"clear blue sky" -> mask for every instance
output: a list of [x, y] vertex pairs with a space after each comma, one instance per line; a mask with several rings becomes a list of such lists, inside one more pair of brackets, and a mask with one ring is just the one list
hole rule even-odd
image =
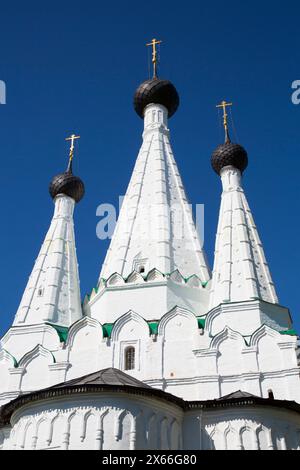
[[210, 167], [210, 153], [221, 141], [220, 124], [215, 106], [223, 97], [234, 102], [233, 114], [239, 142], [245, 146], [249, 155], [249, 167], [245, 174], [244, 185], [262, 239], [281, 303], [291, 308], [296, 327], [300, 330], [299, 309], [299, 238], [300, 107], [291, 103], [291, 82], [300, 78], [299, 63], [299, 2], [266, 1], [162, 2], [123, 1], [105, 2], [85, 0], [40, 2], [29, 0], [25, 2], [2, 2], [0, 37], [0, 79], [7, 83], [7, 104], [0, 107], [1, 198], [0, 265], [1, 294], [0, 299], [0, 333], [7, 330], [12, 321], [39, 249], [52, 217], [53, 205], [48, 193], [48, 185], [52, 176], [66, 167], [67, 146], [63, 138], [73, 131], [81, 135], [74, 167], [86, 184], [86, 197], [77, 207], [75, 216], [77, 247], [83, 296], [95, 286], [108, 243], [96, 239], [96, 208], [101, 202], [117, 203], [119, 195], [125, 192], [141, 141], [142, 122], [132, 108], [132, 96], [139, 83], [148, 77], [148, 61], [145, 43], [153, 37], [162, 39], [160, 76], [173, 80], [180, 94], [181, 106], [170, 122], [173, 149], [191, 203], [205, 203], [205, 246], [211, 265], [220, 199], [220, 180]]

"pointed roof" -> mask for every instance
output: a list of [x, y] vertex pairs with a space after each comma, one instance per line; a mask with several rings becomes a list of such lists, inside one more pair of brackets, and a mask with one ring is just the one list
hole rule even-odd
[[210, 300], [210, 309], [223, 303], [246, 301], [254, 299], [260, 299], [272, 303], [278, 303], [278, 299], [255, 223], [242, 186], [242, 175], [248, 164], [248, 156], [246, 151], [241, 145], [232, 143], [229, 134], [226, 107], [233, 105], [224, 101], [216, 107], [223, 107], [223, 120], [225, 131], [225, 143], [218, 146], [212, 155], [211, 162], [213, 168], [221, 177], [223, 189], [215, 247], [215, 255]]
[[222, 303], [245, 301], [255, 299], [260, 299], [274, 304], [278, 303], [278, 299], [263, 248], [254, 219], [246, 198], [242, 185], [241, 169], [234, 166], [234, 158], [231, 158], [230, 163], [220, 165], [220, 174], [223, 188], [215, 248], [215, 254], [210, 301], [210, 309]]
[[73, 218], [73, 213], [75, 202], [71, 197], [63, 194], [56, 195], [54, 214], [50, 226], [35, 263], [27, 284], [14, 321], [14, 326], [49, 322], [63, 326], [69, 326], [82, 317], [79, 277], [75, 241]]
[[203, 283], [210, 279], [210, 272], [202, 246], [194, 224], [192, 213], [173, 154], [170, 142], [167, 118], [168, 113], [166, 108], [160, 104], [148, 104], [144, 112], [144, 126], [143, 141], [125, 197], [111, 243], [101, 271], [100, 278], [107, 278], [113, 273], [117, 272], [125, 278], [134, 270], [146, 273], [155, 268], [165, 274], [178, 269], [185, 278], [196, 273]]
[[65, 140], [71, 140], [68, 166], [65, 172], [57, 175], [52, 178], [49, 188], [50, 195], [54, 201], [55, 207], [54, 214], [49, 228], [30, 276], [14, 320], [13, 326], [30, 325], [49, 322], [54, 326], [68, 327], [82, 317], [82, 313], [78, 267], [75, 243], [73, 216], [75, 203], [80, 201], [84, 195], [84, 184], [80, 178], [73, 175], [72, 168], [72, 162], [74, 154], [74, 140], [80, 138], [74, 134]]

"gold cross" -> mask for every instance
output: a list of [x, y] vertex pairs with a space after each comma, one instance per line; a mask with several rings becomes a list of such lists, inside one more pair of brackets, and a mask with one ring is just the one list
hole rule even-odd
[[160, 44], [163, 42], [154, 38], [151, 42], [146, 44], [146, 46], [152, 46], [152, 54], [153, 72], [153, 78], [157, 78], [157, 61], [158, 63], [157, 56], [157, 52], [156, 45]]
[[215, 107], [219, 108], [223, 108], [223, 122], [226, 134], [227, 136], [228, 128], [228, 116], [226, 108], [233, 105], [233, 103], [227, 103], [224, 99], [220, 104]]
[[80, 136], [75, 136], [77, 135], [73, 134], [72, 135], [64, 140], [69, 141], [71, 141], [71, 143], [69, 157], [69, 158], [70, 163], [73, 159], [74, 151], [74, 142], [75, 140], [80, 138]]

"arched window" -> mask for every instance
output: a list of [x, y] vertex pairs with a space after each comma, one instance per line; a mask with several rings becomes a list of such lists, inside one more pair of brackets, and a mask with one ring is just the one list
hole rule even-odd
[[135, 348], [131, 346], [129, 347], [127, 347], [125, 351], [125, 370], [133, 370], [135, 367]]

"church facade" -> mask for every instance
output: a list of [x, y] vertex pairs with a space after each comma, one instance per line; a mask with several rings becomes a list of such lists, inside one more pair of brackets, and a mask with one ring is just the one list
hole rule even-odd
[[178, 94], [171, 81], [158, 79], [155, 73], [153, 78], [140, 85], [135, 94], [134, 107], [144, 123], [142, 144], [123, 203], [118, 221], [96, 286], [82, 303], [73, 224], [74, 207], [84, 195], [84, 184], [72, 171], [75, 135], [72, 140], [68, 169], [51, 180], [50, 191], [54, 204], [54, 215], [29, 279], [13, 323], [0, 342], [0, 449], [164, 449], [254, 449], [300, 449], [300, 385], [297, 352], [297, 337], [288, 308], [280, 305], [255, 223], [242, 184], [243, 175], [249, 161], [244, 147], [231, 142], [228, 129], [226, 107], [228, 103], [223, 102], [225, 141], [212, 155], [211, 162], [223, 185], [212, 273], [197, 232], [170, 142], [169, 120], [180, 105]]

